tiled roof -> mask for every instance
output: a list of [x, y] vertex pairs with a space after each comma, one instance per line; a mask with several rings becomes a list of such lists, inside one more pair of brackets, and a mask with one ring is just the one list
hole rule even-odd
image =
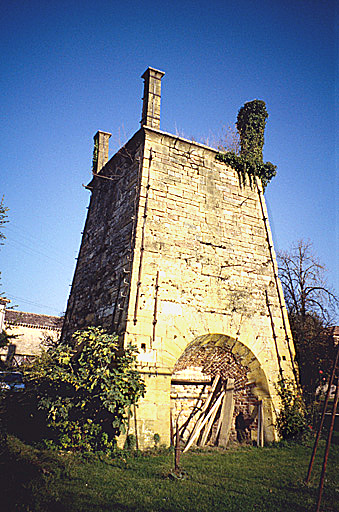
[[39, 327], [47, 329], [59, 330], [62, 328], [63, 318], [55, 316], [31, 313], [11, 310], [6, 310], [5, 317], [5, 323], [13, 325], [22, 325], [35, 327]]

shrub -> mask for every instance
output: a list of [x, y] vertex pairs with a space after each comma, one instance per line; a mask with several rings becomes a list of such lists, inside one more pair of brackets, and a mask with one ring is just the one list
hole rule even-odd
[[301, 394], [296, 388], [295, 384], [292, 380], [282, 379], [277, 383], [277, 390], [281, 403], [281, 408], [278, 414], [277, 413], [276, 426], [281, 439], [301, 439], [310, 431], [307, 425], [305, 408]]
[[51, 348], [24, 369], [25, 378], [27, 383], [27, 392], [33, 392], [37, 395], [38, 407], [46, 411], [49, 430], [49, 448], [54, 444], [66, 450], [95, 451], [99, 450], [107, 452], [114, 449], [116, 437], [124, 431], [131, 408], [144, 393], [145, 386], [135, 366], [136, 350], [130, 344], [124, 349], [119, 348], [117, 336], [106, 333], [103, 329], [91, 327], [83, 331], [77, 331], [73, 336], [72, 345], [63, 343]]

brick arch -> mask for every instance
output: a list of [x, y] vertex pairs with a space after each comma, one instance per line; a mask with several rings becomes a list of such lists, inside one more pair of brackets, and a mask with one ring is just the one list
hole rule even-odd
[[[258, 360], [251, 350], [239, 340], [223, 334], [206, 334], [198, 337], [189, 344], [177, 361], [173, 369], [171, 391], [171, 403], [172, 413], [174, 417], [180, 412], [187, 422], [187, 430], [184, 436], [188, 434], [194, 423], [194, 416], [191, 411], [205, 400], [211, 388], [212, 379], [218, 374], [224, 382], [228, 379], [234, 379], [234, 408], [232, 437], [235, 437], [234, 421], [237, 414], [242, 411], [246, 417], [252, 415], [259, 400], [262, 400], [264, 408], [264, 436], [266, 441], [272, 441], [275, 437], [273, 422], [273, 408], [267, 378]], [[255, 421], [252, 427], [256, 428], [257, 422]]]

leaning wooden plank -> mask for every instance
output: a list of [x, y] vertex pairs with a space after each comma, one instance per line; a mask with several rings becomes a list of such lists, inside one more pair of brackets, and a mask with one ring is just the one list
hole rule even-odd
[[222, 392], [222, 394], [218, 397], [216, 401], [209, 411], [200, 422], [199, 425], [192, 434], [183, 452], [187, 451], [192, 445], [194, 442], [199, 436], [206, 423], [215, 409], [219, 406], [223, 396], [224, 392]]
[[225, 407], [226, 394], [225, 396], [224, 394], [222, 405], [221, 412], [219, 417], [216, 431], [215, 436], [215, 440], [218, 440], [218, 437], [220, 430], [223, 418]]
[[223, 390], [221, 393], [214, 404], [204, 418], [197, 429], [193, 435], [193, 432], [183, 452], [184, 453], [189, 449], [200, 434], [200, 432], [216, 409], [219, 407], [223, 397], [225, 393]]
[[191, 435], [192, 436], [200, 425], [204, 418], [206, 410], [207, 410], [212, 400], [216, 390], [218, 384], [220, 379], [220, 375], [217, 375], [214, 380], [212, 386], [211, 390], [200, 412], [200, 415], [196, 423]]
[[[226, 400], [226, 394], [225, 394], [222, 405], [222, 407], [218, 422], [216, 431], [215, 438], [216, 442], [218, 442], [218, 438], [221, 426], [223, 422], [225, 416]], [[227, 384], [228, 380], [227, 378], [224, 385], [224, 389], [228, 388], [227, 387]]]
[[262, 447], [264, 446], [264, 438], [263, 419], [263, 402], [262, 399], [259, 403], [258, 408], [258, 418], [257, 437], [257, 446]]
[[[205, 413], [209, 406], [213, 397], [218, 384], [220, 379], [220, 375], [217, 375], [214, 380], [212, 386], [211, 391], [206, 400], [201, 410], [200, 415], [197, 421], [196, 422], [192, 432], [188, 440], [188, 443], [190, 443], [191, 438], [194, 436], [197, 430], [200, 426], [205, 416]], [[187, 449], [185, 448], [184, 452]]]
[[174, 446], [174, 437], [173, 420], [172, 409], [170, 409], [170, 438], [171, 446]]
[[202, 416], [210, 404], [211, 401], [215, 392], [220, 379], [220, 375], [217, 375], [214, 380], [212, 386], [211, 391], [204, 404], [201, 410]]
[[203, 430], [206, 424], [210, 419], [210, 418], [216, 414], [219, 409], [221, 403], [225, 394], [225, 393], [223, 390], [209, 411], [206, 415], [199, 428], [197, 434], [198, 437]]
[[[208, 436], [211, 430], [217, 413], [220, 407], [221, 401], [220, 399], [220, 402], [219, 407], [215, 408], [214, 412], [212, 413], [207, 425], [202, 436], [201, 442], [199, 443], [201, 447], [205, 445], [208, 438]], [[223, 397], [223, 402], [225, 399], [225, 397]]]
[[223, 410], [221, 413], [222, 418], [221, 423], [220, 432], [218, 440], [218, 445], [221, 446], [226, 447], [229, 439], [232, 422], [233, 417], [234, 405], [233, 390], [234, 392], [234, 379], [228, 378], [225, 383], [225, 399], [223, 405]]

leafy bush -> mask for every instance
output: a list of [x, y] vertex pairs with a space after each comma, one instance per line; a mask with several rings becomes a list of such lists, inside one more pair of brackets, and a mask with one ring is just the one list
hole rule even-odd
[[49, 438], [46, 444], [50, 447], [55, 445], [66, 450], [95, 451], [99, 450], [108, 452], [114, 449], [116, 436], [125, 431], [125, 425], [132, 407], [144, 393], [145, 387], [140, 375], [135, 367], [136, 351], [130, 344], [124, 349], [119, 348], [117, 336], [106, 333], [103, 329], [91, 327], [83, 331], [78, 331], [73, 335], [72, 344], [61, 344], [46, 351], [31, 364], [24, 368], [25, 379], [27, 383], [27, 392], [35, 392], [38, 402], [38, 407], [46, 412], [49, 431]]
[[309, 432], [309, 428], [307, 424], [305, 407], [300, 393], [296, 388], [295, 384], [292, 380], [282, 379], [277, 383], [277, 390], [281, 403], [281, 408], [277, 416], [276, 425], [280, 438], [285, 440], [289, 439], [302, 438]]
[[134, 434], [128, 434], [125, 441], [124, 448], [126, 450], [134, 450], [136, 447], [136, 438]]

